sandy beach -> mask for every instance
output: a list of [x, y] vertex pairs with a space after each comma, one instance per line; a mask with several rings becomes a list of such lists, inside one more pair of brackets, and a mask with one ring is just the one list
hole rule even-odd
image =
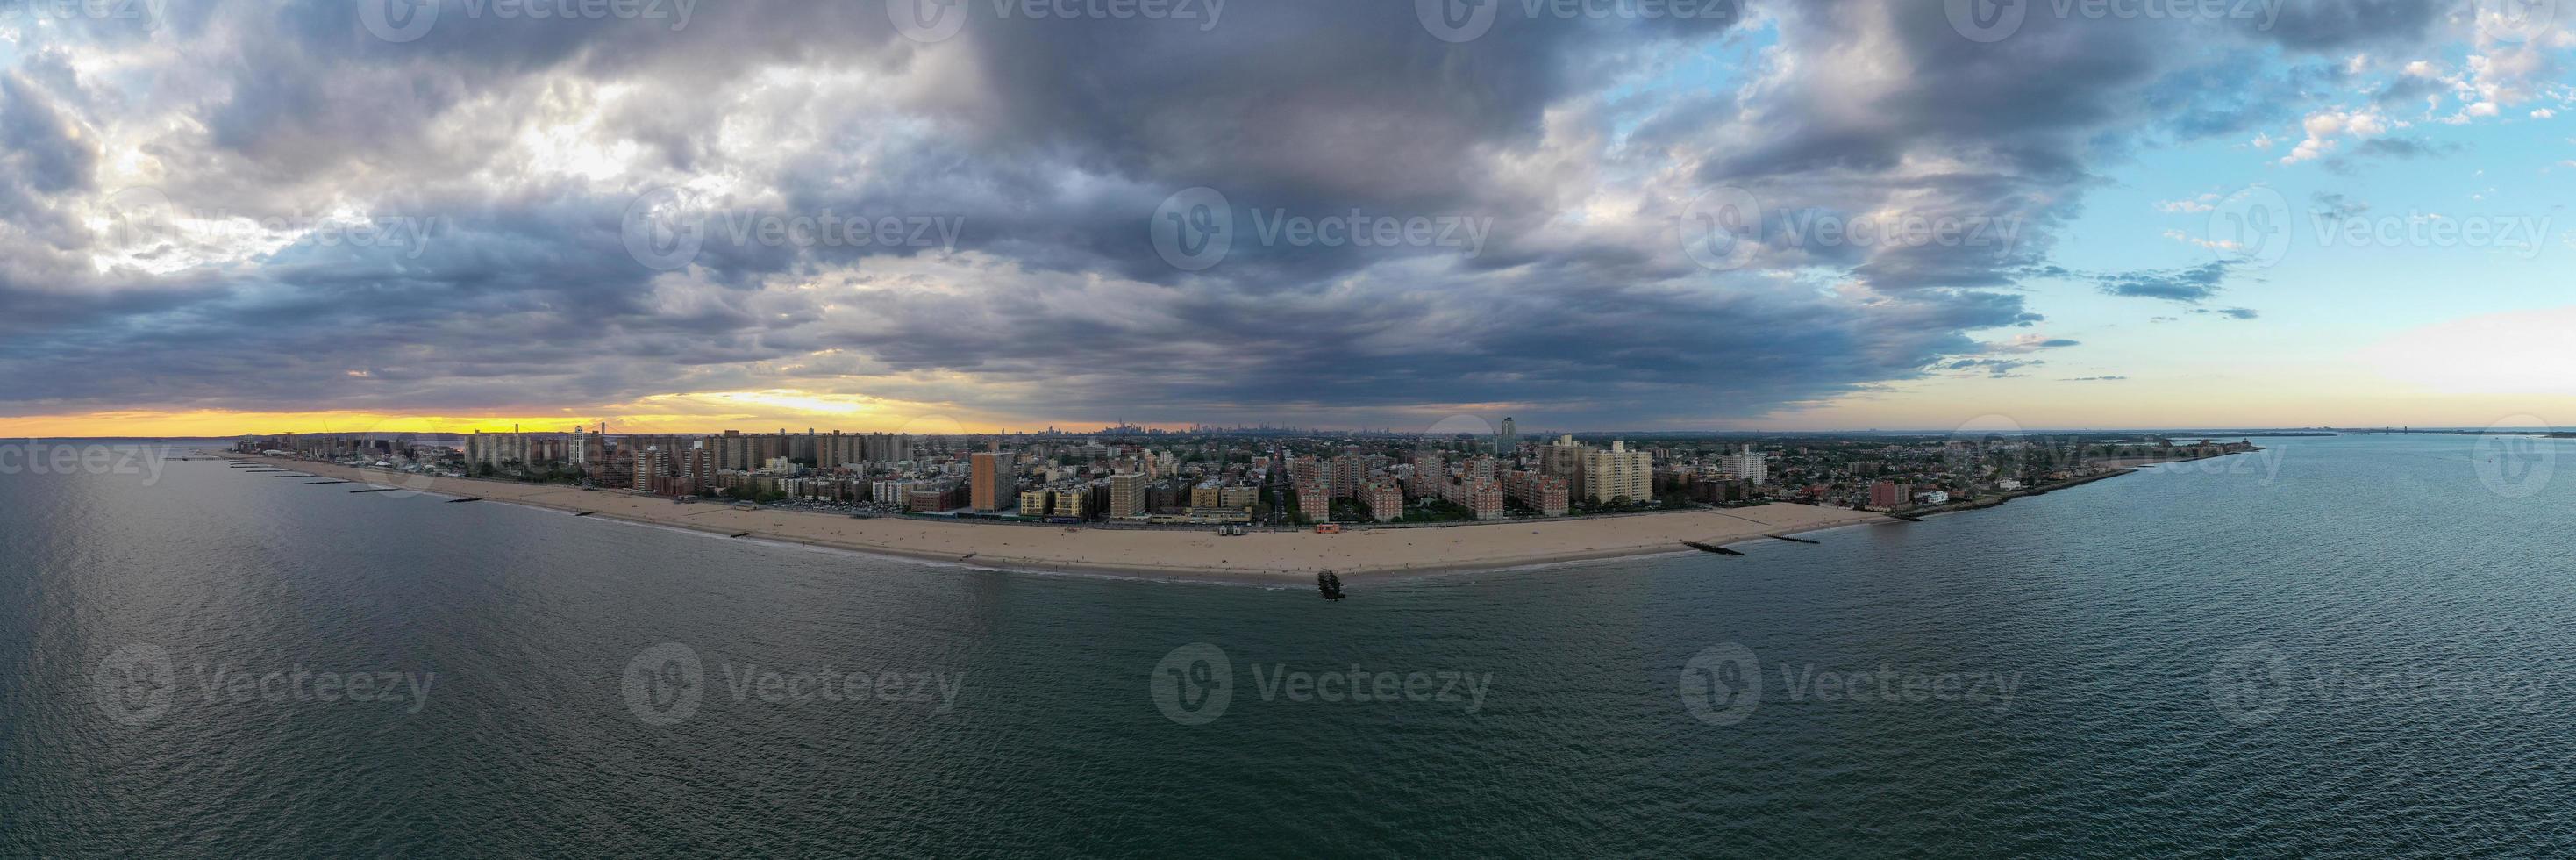
[[[1726, 510], [1704, 510], [1529, 522], [1488, 522], [1445, 527], [1355, 528], [1334, 536], [1302, 531], [1219, 536], [1211, 529], [1110, 529], [883, 517], [871, 519], [786, 510], [740, 511], [722, 503], [676, 504], [669, 499], [617, 491], [498, 481], [444, 479], [302, 461], [224, 454], [325, 477], [567, 511], [619, 520], [872, 553], [1006, 568], [1171, 578], [1308, 583], [1322, 569], [1361, 579], [1691, 551], [1681, 541], [1721, 544], [1854, 524], [1888, 521], [1877, 514], [1836, 508], [1781, 504]], [[346, 492], [354, 487], [314, 486], [314, 492]], [[371, 494], [352, 494], [351, 503], [366, 503]]]

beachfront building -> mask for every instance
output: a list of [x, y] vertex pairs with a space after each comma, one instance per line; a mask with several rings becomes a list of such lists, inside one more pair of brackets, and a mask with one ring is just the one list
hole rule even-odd
[[1587, 449], [1577, 443], [1571, 434], [1565, 434], [1550, 444], [1540, 448], [1540, 464], [1542, 473], [1562, 479], [1573, 490], [1580, 491], [1588, 489], [1583, 470]]
[[1609, 449], [1584, 449], [1582, 472], [1587, 497], [1596, 505], [1623, 499], [1632, 503], [1653, 502], [1653, 466], [1651, 452], [1627, 450], [1624, 441], [1614, 441]]
[[1112, 474], [1108, 479], [1108, 499], [1106, 516], [1113, 519], [1120, 519], [1142, 516], [1148, 513], [1150, 478], [1142, 473]]
[[1869, 494], [1869, 507], [1883, 509], [1890, 509], [1903, 505], [1910, 496], [1910, 485], [1889, 481], [1879, 481], [1872, 485]]
[[1504, 472], [1502, 483], [1507, 497], [1545, 516], [1565, 516], [1570, 510], [1569, 490], [1565, 481], [1554, 476], [1519, 470]]
[[1013, 456], [1010, 452], [988, 451], [972, 453], [970, 463], [970, 505], [974, 511], [988, 512], [1001, 510], [1015, 498], [1015, 482], [1013, 474]]
[[1409, 487], [1413, 496], [1425, 498], [1437, 498], [1444, 495], [1449, 473], [1445, 459], [1440, 452], [1427, 450], [1415, 453], [1408, 479]]
[[1321, 482], [1300, 483], [1297, 489], [1299, 514], [1311, 522], [1326, 522], [1330, 520], [1330, 507], [1331, 497], [1328, 485]]
[[1368, 508], [1372, 519], [1381, 522], [1394, 521], [1402, 516], [1404, 503], [1404, 492], [1392, 482], [1374, 481], [1367, 483], [1362, 492], [1362, 501]]

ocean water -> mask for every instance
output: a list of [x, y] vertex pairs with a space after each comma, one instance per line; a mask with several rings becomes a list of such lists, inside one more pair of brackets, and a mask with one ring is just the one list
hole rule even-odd
[[2269, 439], [2263, 453], [2167, 467], [1973, 513], [1811, 534], [1823, 544], [1749, 543], [1742, 559], [1695, 554], [1364, 584], [1339, 604], [1290, 590], [1006, 573], [738, 541], [528, 509], [244, 475], [217, 462], [0, 475], [0, 856], [962, 855], [1135, 856], [2569, 856], [2576, 847], [2576, 442], [2440, 436]]

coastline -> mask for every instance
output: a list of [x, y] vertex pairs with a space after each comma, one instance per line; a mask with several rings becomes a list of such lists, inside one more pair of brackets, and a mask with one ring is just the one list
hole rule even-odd
[[2195, 462], [2266, 450], [2257, 446], [2247, 451], [2179, 458], [2134, 458], [2116, 461], [2107, 471], [1985, 497], [1917, 509], [1902, 509], [1894, 513], [1921, 518], [1993, 508], [2021, 498], [2043, 495], [2137, 473], [2150, 466]]
[[1481, 522], [1438, 528], [1353, 529], [1334, 536], [1305, 531], [1264, 531], [1228, 538], [1200, 529], [1121, 529], [938, 522], [906, 518], [867, 519], [792, 510], [739, 511], [724, 503], [675, 504], [671, 499], [560, 485], [419, 476], [315, 462], [219, 452], [224, 459], [260, 462], [328, 478], [458, 498], [472, 498], [712, 534], [935, 562], [1011, 570], [1290, 586], [1310, 586], [1317, 571], [1331, 570], [1350, 582], [1692, 552], [1684, 540], [1720, 545], [1891, 520], [1876, 513], [1790, 504], [1666, 512], [1595, 518]]

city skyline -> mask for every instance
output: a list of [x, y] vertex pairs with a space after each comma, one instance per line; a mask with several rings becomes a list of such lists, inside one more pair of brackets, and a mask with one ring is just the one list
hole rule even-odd
[[381, 2], [310, 9], [282, 30], [242, 6], [178, 7], [151, 21], [32, 14], [0, 24], [0, 121], [17, 144], [0, 160], [1, 268], [0, 435], [101, 436], [386, 429], [461, 431], [594, 420], [667, 431], [818, 425], [890, 431], [1136, 422], [1426, 428], [1452, 415], [1517, 416], [1532, 427], [1808, 431], [1960, 427], [1994, 415], [2036, 429], [2548, 424], [2576, 421], [2576, 387], [2549, 348], [2576, 317], [2554, 275], [2576, 249], [2559, 219], [2576, 163], [2566, 29], [2492, 4], [2301, 4], [2150, 20], [2064, 6], [1999, 21], [1945, 15], [1944, 4], [1706, 4], [1667, 19], [1523, 5], [1466, 27], [1402, 3], [1241, 4], [1202, 21], [1000, 15], [978, 3], [930, 30], [883, 7], [709, 6], [689, 18], [539, 22], [455, 9], [387, 19]]

